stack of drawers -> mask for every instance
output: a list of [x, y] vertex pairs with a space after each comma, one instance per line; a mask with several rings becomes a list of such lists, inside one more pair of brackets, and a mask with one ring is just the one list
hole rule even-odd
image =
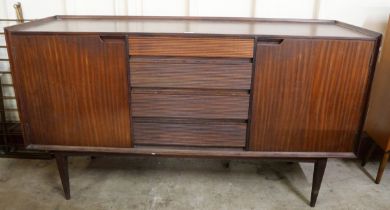
[[246, 144], [246, 135], [252, 72], [254, 40], [250, 38], [192, 37], [158, 36], [129, 36], [131, 98], [133, 141], [135, 146], [141, 145], [213, 147], [230, 147], [243, 148]]

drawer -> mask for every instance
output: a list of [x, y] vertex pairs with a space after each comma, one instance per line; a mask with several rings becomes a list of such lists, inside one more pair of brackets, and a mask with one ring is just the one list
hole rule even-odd
[[164, 36], [130, 36], [128, 40], [129, 42], [129, 55], [170, 56], [181, 56], [204, 57], [222, 57], [245, 58], [253, 58], [254, 39], [250, 38], [235, 38], [213, 37], [186, 37]]
[[158, 122], [144, 122], [137, 120], [133, 120], [134, 142], [135, 145], [152, 145], [187, 146], [221, 147], [245, 147], [246, 135], [246, 123], [235, 123], [231, 122], [222, 124], [222, 122], [196, 123], [188, 122], [184, 123]]
[[211, 91], [186, 91], [148, 90], [139, 90], [137, 91], [133, 89], [131, 96], [132, 110], [132, 115], [135, 117], [172, 117], [187, 118], [210, 119], [248, 119], [249, 93], [222, 93]]
[[243, 89], [250, 90], [252, 71], [252, 64], [247, 60], [238, 60], [236, 61], [226, 60], [224, 65], [224, 60], [205, 60], [183, 59], [171, 59], [173, 60], [154, 58], [132, 58], [130, 62], [131, 82], [131, 87], [152, 87], [175, 88], [225, 89]]

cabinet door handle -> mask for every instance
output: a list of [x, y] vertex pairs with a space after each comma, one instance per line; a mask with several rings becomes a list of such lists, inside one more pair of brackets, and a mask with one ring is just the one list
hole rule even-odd
[[259, 38], [257, 41], [258, 44], [265, 45], [281, 45], [283, 43], [284, 39], [270, 38]]
[[122, 36], [110, 35], [100, 35], [99, 37], [102, 42], [115, 42], [122, 41], [126, 39], [126, 36], [120, 35]]

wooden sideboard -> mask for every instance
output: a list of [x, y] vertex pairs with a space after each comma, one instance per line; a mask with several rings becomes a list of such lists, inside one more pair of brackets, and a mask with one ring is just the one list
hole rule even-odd
[[346, 158], [354, 156], [364, 121], [371, 82], [381, 36], [377, 33], [336, 21], [238, 18], [169, 17], [55, 16], [6, 28], [6, 39], [11, 62], [12, 73], [26, 148], [48, 150], [55, 153], [66, 198], [70, 197], [67, 157], [71, 155], [133, 155], [232, 158], [273, 158], [315, 162], [310, 206], [314, 207], [328, 158], [333, 157]]

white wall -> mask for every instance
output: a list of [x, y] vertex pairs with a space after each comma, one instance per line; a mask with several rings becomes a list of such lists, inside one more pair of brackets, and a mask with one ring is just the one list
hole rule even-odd
[[227, 16], [250, 17], [281, 18], [306, 18], [335, 19], [343, 21], [380, 32], [383, 32], [390, 12], [390, 0], [0, 0], [0, 18], [15, 18], [15, 12], [12, 6], [18, 1], [22, 3], [23, 12], [26, 19], [33, 19], [60, 14], [71, 15], [139, 15], [200, 16]]

